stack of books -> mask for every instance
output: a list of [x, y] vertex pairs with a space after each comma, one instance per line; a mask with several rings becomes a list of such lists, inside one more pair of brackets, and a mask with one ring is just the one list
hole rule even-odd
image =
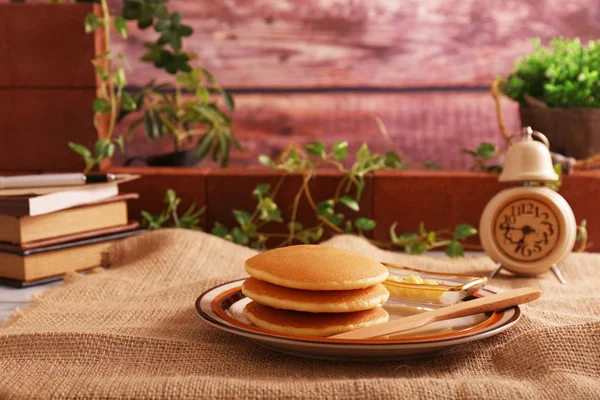
[[103, 265], [103, 254], [114, 241], [143, 232], [136, 221], [129, 221], [127, 202], [138, 198], [138, 194], [119, 194], [118, 181], [111, 182], [62, 187], [47, 187], [0, 190], [0, 284], [18, 287], [25, 287], [61, 279], [65, 273], [73, 271], [83, 271]]

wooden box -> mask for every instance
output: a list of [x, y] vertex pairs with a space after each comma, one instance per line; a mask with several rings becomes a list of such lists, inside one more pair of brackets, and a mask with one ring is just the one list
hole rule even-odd
[[[377, 226], [370, 234], [373, 239], [385, 241], [390, 239], [389, 228], [393, 223], [397, 223], [397, 232], [417, 232], [420, 221], [429, 229], [451, 228], [460, 223], [468, 223], [477, 227], [482, 211], [489, 200], [506, 186], [498, 182], [496, 174], [452, 171], [408, 171], [382, 171], [369, 176], [361, 202], [360, 214], [350, 213], [344, 210], [349, 218], [353, 219], [359, 215], [373, 219], [377, 222]], [[251, 193], [258, 183], [276, 183], [281, 174], [264, 168], [248, 169], [236, 168], [220, 169], [172, 168], [140, 168], [112, 167], [109, 171], [141, 174], [143, 178], [123, 185], [123, 191], [135, 191], [142, 194], [132, 210], [132, 218], [136, 218], [142, 208], [156, 214], [164, 207], [162, 200], [167, 189], [174, 189], [182, 199], [182, 211], [194, 202], [201, 206], [208, 206], [202, 225], [208, 231], [217, 222], [225, 223], [231, 229], [236, 223], [231, 211], [237, 209], [252, 211], [256, 203]], [[596, 204], [597, 197], [600, 192], [600, 171], [583, 171], [564, 176], [560, 193], [570, 203], [579, 224], [584, 218], [588, 221], [589, 251], [600, 251], [600, 212]], [[323, 171], [310, 183], [315, 203], [330, 198], [341, 175], [333, 171]], [[292, 174], [288, 177], [276, 200], [283, 213], [285, 222], [289, 221], [289, 212], [300, 183], [300, 176]], [[304, 200], [299, 207], [299, 220], [307, 226], [315, 222], [314, 215]], [[275, 226], [273, 231], [285, 229], [285, 225]]]
[[95, 10], [94, 5], [89, 3], [66, 4], [36, 4], [10, 3], [0, 5], [0, 53], [3, 61], [0, 65], [0, 171], [42, 171], [81, 170], [84, 166], [82, 158], [71, 150], [67, 143], [71, 141], [92, 147], [98, 137], [93, 124], [94, 114], [92, 104], [96, 96], [96, 80], [91, 61], [95, 54], [99, 54], [103, 48], [99, 30], [95, 35], [84, 33], [84, 19], [87, 14]]

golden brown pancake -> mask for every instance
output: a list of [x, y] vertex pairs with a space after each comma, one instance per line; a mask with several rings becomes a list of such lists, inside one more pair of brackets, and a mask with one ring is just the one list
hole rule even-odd
[[243, 313], [246, 318], [255, 325], [261, 328], [280, 333], [302, 336], [308, 336], [325, 337], [357, 329], [387, 322], [389, 318], [388, 313], [381, 307], [368, 310], [345, 313], [310, 313], [277, 309], [252, 301], [244, 308]]
[[330, 312], [328, 313], [349, 312], [371, 309], [384, 303], [389, 298], [389, 292], [381, 283], [363, 289], [324, 291], [310, 291], [283, 287], [253, 278], [249, 278], [242, 284], [242, 293], [258, 303], [276, 308], [316, 313]]
[[308, 290], [348, 290], [365, 288], [382, 282], [388, 277], [388, 269], [381, 264], [369, 258], [356, 253], [334, 247], [318, 245], [296, 245], [267, 251], [250, 258], [245, 262], [245, 269], [254, 278], [284, 287]]

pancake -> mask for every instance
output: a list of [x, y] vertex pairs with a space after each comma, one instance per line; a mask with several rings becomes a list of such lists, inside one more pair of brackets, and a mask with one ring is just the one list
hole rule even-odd
[[308, 290], [348, 290], [365, 288], [382, 282], [388, 277], [388, 269], [381, 264], [369, 258], [356, 253], [334, 247], [318, 245], [295, 245], [276, 249], [264, 252], [248, 259], [245, 264], [246, 271], [254, 278], [284, 287]]
[[329, 313], [350, 312], [370, 309], [382, 304], [389, 298], [389, 292], [381, 283], [363, 289], [324, 291], [310, 291], [279, 286], [253, 278], [249, 278], [242, 284], [242, 293], [258, 303], [280, 309], [292, 310], [316, 313], [328, 312]]
[[296, 311], [282, 310], [263, 305], [252, 300], [243, 310], [244, 316], [255, 325], [264, 329], [279, 333], [301, 336], [325, 337], [357, 329], [387, 322], [389, 318], [388, 313], [381, 307], [368, 310], [345, 313], [308, 313]]

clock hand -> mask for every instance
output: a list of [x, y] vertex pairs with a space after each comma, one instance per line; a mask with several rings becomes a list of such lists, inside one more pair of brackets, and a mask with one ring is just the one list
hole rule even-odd
[[535, 233], [536, 231], [536, 230], [532, 228], [528, 225], [526, 225], [521, 228], [521, 229], [524, 235], [530, 234], [531, 233]]
[[522, 227], [513, 227], [507, 226], [501, 227], [501, 229], [512, 230], [522, 231], [525, 234], [536, 232], [535, 229], [534, 229], [527, 225], [526, 225]]

